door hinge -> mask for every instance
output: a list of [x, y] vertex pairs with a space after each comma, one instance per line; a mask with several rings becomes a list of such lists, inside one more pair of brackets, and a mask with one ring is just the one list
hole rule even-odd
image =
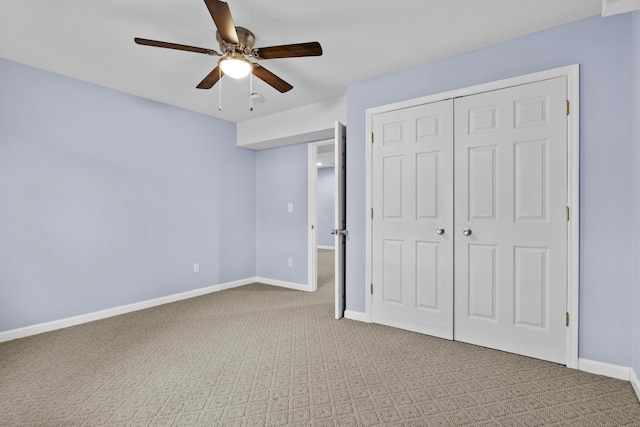
[[371, 132], [371, 143], [374, 143], [374, 132]]
[[570, 104], [569, 100], [566, 100], [566, 115], [568, 116], [570, 113]]
[[374, 211], [372, 207], [371, 209], [371, 219], [375, 218], [374, 217]]
[[373, 294], [373, 284], [370, 284], [370, 293]]
[[570, 209], [567, 205], [566, 210], [566, 221], [569, 221], [570, 219]]
[[569, 325], [569, 314], [570, 313], [566, 312], [566, 315], [565, 324], [567, 328]]

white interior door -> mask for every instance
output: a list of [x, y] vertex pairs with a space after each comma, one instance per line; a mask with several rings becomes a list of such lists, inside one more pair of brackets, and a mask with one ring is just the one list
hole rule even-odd
[[566, 79], [564, 77], [455, 99], [455, 246], [455, 339], [462, 341], [566, 364], [567, 335], [565, 324], [567, 281], [567, 158]]
[[335, 209], [335, 228], [333, 231], [335, 242], [335, 318], [339, 319], [344, 316], [345, 306], [345, 269], [346, 237], [347, 233], [346, 228], [346, 127], [342, 124], [336, 121], [335, 126], [335, 194], [336, 198]]
[[453, 100], [439, 102], [375, 115], [373, 119], [374, 142], [372, 147], [373, 159], [372, 225], [373, 229], [372, 264], [372, 318], [375, 322], [449, 339], [453, 337]]

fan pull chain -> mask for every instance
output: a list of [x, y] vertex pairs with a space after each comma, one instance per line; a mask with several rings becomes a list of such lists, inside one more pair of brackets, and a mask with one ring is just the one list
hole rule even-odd
[[219, 88], [219, 111], [222, 111], [222, 73], [221, 68], [218, 69], [219, 73], [219, 81], [220, 83]]
[[253, 74], [254, 73], [250, 72], [250, 98], [249, 96], [250, 104], [250, 111], [253, 111], [253, 78], [252, 80]]

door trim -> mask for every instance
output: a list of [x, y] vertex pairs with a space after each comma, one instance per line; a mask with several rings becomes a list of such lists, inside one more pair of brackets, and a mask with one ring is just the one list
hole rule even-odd
[[568, 174], [567, 184], [568, 206], [570, 210], [570, 218], [567, 229], [567, 310], [570, 319], [568, 329], [566, 366], [577, 370], [578, 366], [579, 305], [579, 235], [580, 223], [579, 178], [580, 174], [579, 153], [579, 110], [579, 64], [567, 66], [487, 83], [378, 107], [366, 109], [366, 128], [365, 173], [366, 177], [365, 252], [366, 261], [365, 272], [365, 296], [366, 308], [365, 315], [367, 322], [372, 322], [372, 298], [368, 290], [372, 280], [372, 252], [373, 238], [371, 212], [372, 206], [372, 146], [373, 116], [377, 114], [460, 97], [561, 77], [565, 77], [567, 81], [567, 98], [570, 108], [570, 113], [567, 118]]

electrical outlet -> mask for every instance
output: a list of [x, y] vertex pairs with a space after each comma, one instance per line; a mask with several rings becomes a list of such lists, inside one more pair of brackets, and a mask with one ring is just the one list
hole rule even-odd
[[288, 203], [287, 207], [287, 211], [288, 213], [292, 213], [293, 211], [293, 203]]
[[293, 266], [293, 262], [292, 258], [289, 258], [288, 261], [288, 267], [292, 267]]
[[195, 273], [199, 273], [200, 269], [199, 268], [199, 263], [194, 263], [193, 266], [193, 272]]

